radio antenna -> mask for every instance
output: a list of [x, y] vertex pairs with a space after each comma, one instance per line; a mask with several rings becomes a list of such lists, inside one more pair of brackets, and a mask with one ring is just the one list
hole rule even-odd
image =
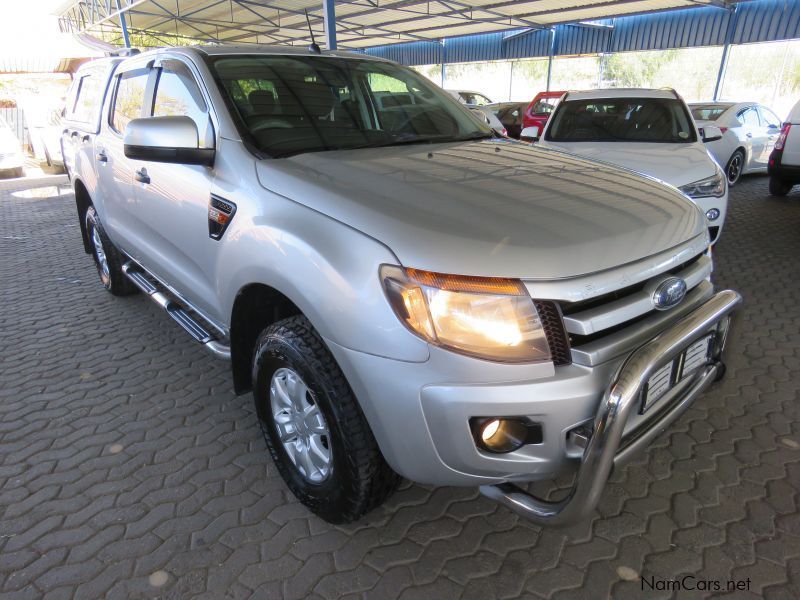
[[321, 54], [321, 50], [320, 46], [316, 43], [312, 27], [311, 28], [310, 20], [307, 9], [304, 9], [308, 27], [312, 42], [308, 47], [309, 51], [313, 52], [317, 54]]

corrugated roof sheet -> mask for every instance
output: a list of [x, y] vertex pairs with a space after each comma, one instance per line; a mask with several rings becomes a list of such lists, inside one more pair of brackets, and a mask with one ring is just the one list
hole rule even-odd
[[[556, 25], [555, 55], [572, 55], [722, 45], [725, 41], [728, 29], [733, 20], [733, 10], [713, 7], [699, 7], [693, 9], [673, 10], [659, 13], [621, 17], [601, 21], [591, 26], [574, 24]], [[550, 34], [548, 30], [520, 30], [447, 39], [447, 62], [466, 62], [548, 56], [550, 47]], [[800, 3], [796, 0], [755, 0], [736, 4], [737, 17], [731, 42], [738, 44], [800, 38]], [[392, 47], [392, 59], [405, 64], [433, 64], [429, 59], [426, 63], [412, 62], [417, 58], [412, 54], [405, 54], [401, 49], [412, 45], [398, 44]], [[383, 56], [383, 48], [369, 48], [366, 53]], [[451, 53], [450, 48], [459, 49]], [[606, 27], [594, 25], [614, 25]]]

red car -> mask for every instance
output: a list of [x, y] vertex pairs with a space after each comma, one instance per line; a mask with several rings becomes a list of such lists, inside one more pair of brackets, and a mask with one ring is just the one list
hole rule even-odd
[[548, 91], [538, 93], [527, 107], [523, 115], [523, 128], [535, 126], [539, 127], [539, 134], [543, 131], [544, 127], [555, 108], [564, 91]]

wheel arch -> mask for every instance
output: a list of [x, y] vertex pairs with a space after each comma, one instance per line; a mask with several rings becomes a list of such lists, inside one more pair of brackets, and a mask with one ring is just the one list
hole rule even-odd
[[252, 363], [256, 341], [263, 330], [270, 325], [287, 317], [304, 314], [290, 298], [275, 288], [262, 283], [251, 283], [240, 288], [235, 297], [231, 316], [230, 329], [231, 364], [235, 393], [242, 394], [252, 390]]
[[90, 194], [81, 179], [76, 177], [73, 184], [77, 213], [85, 254], [92, 254], [92, 247], [87, 233], [85, 219], [88, 208], [93, 204]]

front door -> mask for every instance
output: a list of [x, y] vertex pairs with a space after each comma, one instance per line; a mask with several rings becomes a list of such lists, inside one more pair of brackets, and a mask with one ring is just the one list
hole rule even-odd
[[[203, 166], [141, 161], [137, 161], [139, 180], [137, 184], [137, 212], [144, 225], [146, 255], [142, 259], [143, 265], [211, 318], [221, 319], [217, 298], [211, 275], [220, 243], [209, 236], [209, 208], [214, 169]], [[168, 59], [155, 66], [155, 86], [152, 116], [187, 116], [193, 119], [197, 127], [201, 146], [213, 148], [215, 136], [209, 113], [209, 106], [190, 67], [178, 59]]]

